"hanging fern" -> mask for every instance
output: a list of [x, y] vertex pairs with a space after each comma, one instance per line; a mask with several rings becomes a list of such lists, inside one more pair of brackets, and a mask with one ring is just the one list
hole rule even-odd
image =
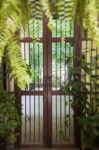
[[32, 8], [33, 10], [32, 6], [32, 2], [28, 0], [19, 0], [21, 1], [18, 0], [18, 4], [19, 10], [20, 8], [19, 14], [21, 21], [21, 25], [25, 33], [25, 30], [26, 32], [28, 25], [30, 17], [31, 19], [32, 13]]
[[76, 2], [77, 1], [71, 0], [57, 0], [56, 5], [57, 12], [60, 19], [72, 20], [75, 13], [74, 13]]
[[[16, 81], [18, 86], [22, 88], [20, 89], [23, 89], [27, 86], [25, 85], [31, 81], [28, 74], [27, 70], [27, 66], [25, 62], [25, 60], [23, 60], [20, 54], [21, 49], [20, 47], [14, 39], [13, 41], [11, 37], [11, 40], [8, 45], [8, 52], [10, 68], [11, 68], [12, 72], [11, 72], [14, 77]], [[12, 48], [13, 46], [13, 50]]]
[[16, 6], [14, 9], [13, 3], [10, 3], [9, 1], [9, 4], [7, 0], [5, 5], [4, 1], [0, 1], [0, 34], [1, 32], [0, 37], [0, 61], [2, 56], [3, 56], [3, 52], [5, 47], [7, 44], [7, 39], [9, 38], [10, 34], [13, 34], [19, 23], [18, 18], [15, 19], [17, 20], [14, 19], [15, 15], [15, 11], [17, 12]]
[[31, 5], [32, 3], [32, 18], [41, 19], [42, 19], [43, 15], [42, 5], [39, 0], [35, 1], [36, 0], [32, 0]]
[[[27, 66], [24, 60], [22, 60], [21, 55], [21, 49], [19, 45], [19, 40], [18, 42], [16, 38], [15, 40], [15, 35], [16, 33], [20, 28], [23, 24], [22, 25], [22, 20], [24, 17], [24, 24], [27, 24], [29, 16], [24, 16], [27, 14], [24, 14], [27, 5], [27, 9], [29, 7], [27, 2], [25, 6], [24, 7], [23, 2], [22, 4], [23, 0], [18, 1], [16, 0], [7, 0], [3, 1], [1, 0], [0, 3], [0, 38], [0, 61], [2, 61], [2, 58], [4, 54], [4, 50], [6, 54], [7, 51], [8, 53], [9, 63], [6, 65], [9, 65], [11, 69], [11, 74], [13, 75], [17, 82], [17, 84], [21, 89], [25, 89], [26, 84], [30, 82], [30, 78], [29, 78]], [[26, 0], [25, 1], [26, 3]]]
[[88, 33], [89, 37], [94, 38], [94, 39], [97, 43], [99, 46], [99, 35], [98, 20], [98, 12], [99, 10], [97, 8], [99, 2], [95, 0], [90, 0], [88, 1], [86, 0], [85, 7], [86, 5], [85, 10], [85, 15], [83, 20], [83, 24], [85, 29], [88, 29]]
[[74, 23], [75, 18], [76, 18], [82, 29], [83, 31], [83, 29], [87, 29], [88, 31], [88, 35], [89, 37], [94, 39], [99, 46], [99, 34], [98, 21], [99, 5], [99, 0], [57, 0], [56, 5], [57, 12], [60, 19], [72, 20], [72, 23]]
[[47, 17], [49, 21], [48, 24], [49, 29], [52, 31], [53, 30], [55, 26], [53, 20], [52, 14], [50, 8], [50, 4], [49, 0], [40, 0], [40, 2], [42, 6], [42, 8], [45, 13], [45, 14]]

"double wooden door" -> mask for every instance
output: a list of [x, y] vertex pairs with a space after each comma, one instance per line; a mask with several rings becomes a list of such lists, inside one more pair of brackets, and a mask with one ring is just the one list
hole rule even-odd
[[[32, 82], [30, 83], [25, 91], [21, 91], [22, 116], [21, 137], [21, 145], [44, 145], [50, 147], [56, 145], [74, 145], [74, 112], [70, 105], [70, 101], [72, 96], [67, 94], [63, 92], [62, 88], [68, 81], [70, 64], [65, 63], [68, 57], [73, 57], [74, 53], [73, 42], [73, 30], [71, 27], [71, 22], [69, 22], [58, 20], [54, 20], [55, 24], [55, 28], [52, 34], [47, 26], [48, 20], [45, 18], [43, 21], [43, 23], [37, 20], [37, 22], [33, 25], [32, 29], [29, 33], [28, 38], [25, 36], [21, 42], [22, 50], [23, 57], [26, 59], [27, 63], [30, 67], [31, 76]], [[32, 42], [31, 32], [35, 33], [35, 25], [38, 26], [38, 32], [39, 38], [39, 42]], [[64, 34], [64, 39], [62, 38]]]

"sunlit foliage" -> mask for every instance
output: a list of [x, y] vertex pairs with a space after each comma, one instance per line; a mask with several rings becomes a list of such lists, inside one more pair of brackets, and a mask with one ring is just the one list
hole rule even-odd
[[[10, 68], [10, 72], [14, 77], [16, 80], [17, 85], [22, 89], [24, 89], [27, 83], [30, 81], [29, 76], [27, 72], [28, 72], [26, 63], [22, 60], [21, 55], [21, 49], [19, 45], [19, 36], [18, 32], [21, 26], [24, 28], [28, 21], [27, 22], [29, 15], [29, 11], [25, 13], [24, 14], [25, 10], [28, 10], [28, 2], [29, 1], [25, 0], [23, 4], [23, 0], [18, 1], [16, 0], [4, 0], [6, 1], [1, 0], [0, 3], [0, 63], [2, 60], [3, 55], [4, 57], [4, 53], [7, 57], [5, 58], [7, 58], [6, 62], [7, 64]], [[24, 25], [24, 26], [21, 25], [25, 24]], [[25, 2], [25, 6], [24, 4]]]
[[89, 38], [93, 38], [99, 46], [99, 32], [98, 23], [99, 25], [98, 21], [99, 5], [99, 1], [97, 0], [57, 0], [56, 5], [58, 15], [60, 19], [62, 19], [71, 20], [73, 24], [75, 20], [76, 20], [81, 27], [82, 31], [87, 30]]

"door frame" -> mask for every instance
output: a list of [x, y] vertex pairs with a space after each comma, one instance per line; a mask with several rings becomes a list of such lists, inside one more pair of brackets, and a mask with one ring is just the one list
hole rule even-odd
[[[60, 42], [61, 40], [61, 38], [56, 37], [52, 37], [51, 32], [48, 27], [47, 25], [48, 23], [48, 19], [44, 14], [43, 21], [43, 38], [40, 38], [40, 41], [43, 42], [43, 86], [43, 91], [20, 91], [18, 88], [15, 92], [16, 96], [18, 100], [18, 102], [21, 106], [21, 96], [26, 94], [27, 95], [34, 95], [38, 94], [39, 95], [43, 95], [43, 115], [44, 113], [43, 120], [43, 133], [44, 145], [47, 147], [52, 147], [52, 95], [57, 95], [55, 94], [63, 95], [65, 94], [59, 91], [52, 91], [51, 86], [52, 88], [52, 64], [51, 66], [52, 58], [52, 42]], [[76, 24], [75, 23], [74, 33], [74, 37], [66, 37], [65, 40], [67, 42], [69, 42], [73, 44], [74, 46], [74, 52], [76, 56], [80, 57], [81, 55], [81, 44], [82, 40], [80, 27]], [[78, 108], [75, 108], [74, 115], [74, 137], [75, 143], [77, 147], [80, 147], [81, 141], [80, 136], [81, 138], [80, 129], [77, 125], [76, 117], [79, 116], [79, 112]], [[21, 134], [17, 138], [16, 147], [21, 147]], [[32, 40], [30, 37], [26, 37], [19, 42], [32, 42]], [[21, 133], [21, 127], [20, 126], [18, 130]], [[20, 108], [19, 113], [21, 110]], [[68, 146], [71, 147], [71, 146], [72, 145]]]

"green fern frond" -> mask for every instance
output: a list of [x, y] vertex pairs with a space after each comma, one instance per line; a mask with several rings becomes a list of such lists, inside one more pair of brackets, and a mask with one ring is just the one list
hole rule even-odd
[[95, 0], [90, 0], [88, 1], [86, 0], [84, 12], [85, 12], [83, 17], [84, 19], [83, 20], [83, 24], [84, 28], [86, 28], [88, 32], [88, 36], [94, 39], [97, 45], [98, 44], [99, 46], [99, 35], [98, 20], [98, 11], [96, 5], [97, 5], [97, 1]]
[[[25, 21], [26, 25], [28, 21], [28, 15], [23, 17], [24, 14], [22, 13], [26, 10], [25, 6], [22, 5], [25, 3], [20, 3], [23, 1], [10, 0], [6, 0], [4, 1], [0, 1], [0, 35], [0, 61], [2, 61], [2, 58], [4, 54], [4, 51], [8, 54], [9, 64], [7, 60], [7, 64], [11, 69], [12, 70], [11, 73], [14, 77], [17, 82], [17, 84], [21, 89], [25, 89], [26, 84], [29, 83], [30, 79], [27, 70], [28, 72], [28, 69], [25, 61], [22, 59], [21, 54], [21, 49], [19, 45], [19, 43], [15, 38], [15, 34], [20, 28], [23, 24], [22, 25], [22, 20], [23, 18], [27, 19]], [[21, 8], [24, 7], [24, 9]]]
[[18, 87], [22, 88], [20, 89], [25, 89], [26, 85], [31, 82], [30, 78], [27, 71], [27, 66], [25, 60], [22, 59], [21, 54], [21, 49], [20, 47], [15, 40], [10, 39], [12, 40], [10, 41], [9, 42], [8, 47], [8, 51], [9, 61], [10, 67], [12, 71], [11, 73], [15, 79], [17, 83]]
[[42, 19], [43, 15], [42, 4], [38, 1], [33, 0], [31, 4], [32, 4], [32, 18], [41, 19]]
[[87, 28], [88, 34], [89, 37], [94, 39], [97, 45], [98, 44], [99, 46], [99, 33], [98, 22], [99, 6], [99, 0], [57, 0], [56, 5], [58, 15], [60, 19], [71, 20], [73, 22], [74, 22], [76, 17], [76, 21], [80, 24], [82, 30]]
[[99, 11], [99, 0], [96, 0], [96, 6], [98, 13]]
[[74, 6], [76, 2], [76, 0], [57, 0], [56, 5], [57, 12], [60, 19], [72, 20], [74, 16], [74, 11], [72, 10], [76, 10], [74, 8]]
[[50, 8], [50, 5], [49, 0], [40, 0], [40, 2], [42, 6], [42, 8], [45, 13], [45, 14], [47, 17], [49, 21], [48, 24], [49, 29], [52, 31], [54, 28], [55, 27], [52, 15]]
[[19, 15], [21, 19], [21, 24], [24, 30], [24, 32], [27, 28], [29, 20], [32, 14], [32, 6], [31, 1], [27, 0], [20, 0], [19, 2], [18, 0], [18, 5], [20, 6], [18, 6], [20, 10], [19, 13]]

